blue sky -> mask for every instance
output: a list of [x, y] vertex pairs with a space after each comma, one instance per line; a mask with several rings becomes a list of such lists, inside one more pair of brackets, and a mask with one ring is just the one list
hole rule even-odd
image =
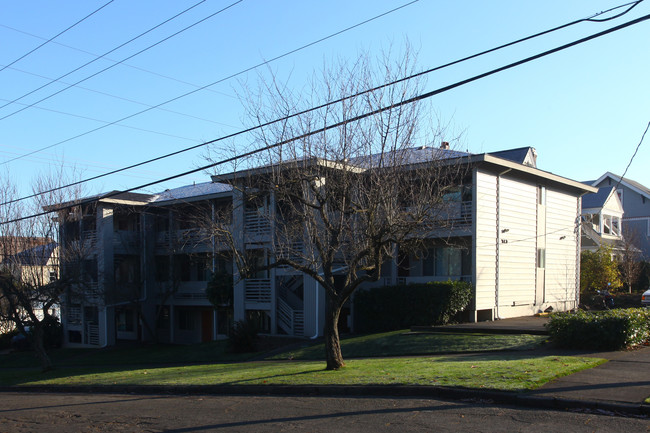
[[[246, 0], [122, 63], [19, 113], [11, 114], [143, 50], [180, 30], [236, 2], [207, 0], [187, 13], [68, 76], [0, 110], [0, 163], [26, 192], [32, 177], [58, 161], [80, 168], [86, 178], [241, 130], [244, 112], [238, 96], [244, 86], [254, 86], [260, 74], [268, 73], [268, 66], [248, 72], [100, 130], [90, 131], [227, 77], [403, 5], [410, 1], [278, 1]], [[622, 175], [650, 119], [650, 58], [648, 51], [650, 20], [620, 31], [433, 97], [434, 113], [462, 134], [461, 149], [481, 153], [531, 145], [538, 150], [538, 168], [577, 180], [596, 179], [607, 171]], [[294, 89], [302, 89], [323, 64], [337, 58], [352, 59], [364, 50], [374, 55], [392, 44], [400, 47], [406, 39], [417, 49], [419, 68], [426, 69], [612, 8], [624, 1], [490, 1], [468, 0], [446, 1], [420, 0], [382, 17], [270, 63], [270, 70]], [[0, 107], [92, 60], [198, 2], [181, 0], [115, 0], [96, 14], [0, 73]], [[0, 69], [105, 4], [109, 0], [43, 1], [3, 2], [0, 6]], [[426, 90], [435, 89], [538, 53], [650, 13], [650, 2], [644, 2], [623, 17], [604, 23], [587, 22], [429, 75]], [[96, 181], [86, 187], [88, 193], [129, 188], [206, 164], [200, 150]], [[646, 138], [626, 176], [650, 187], [650, 137]], [[148, 192], [208, 180], [207, 174], [198, 174], [150, 188]], [[21, 157], [49, 145], [48, 150]]]

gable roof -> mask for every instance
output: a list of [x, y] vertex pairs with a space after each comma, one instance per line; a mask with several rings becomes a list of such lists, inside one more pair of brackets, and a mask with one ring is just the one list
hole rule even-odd
[[51, 257], [58, 245], [55, 241], [47, 244], [34, 247], [20, 252], [12, 256], [5, 258], [4, 262], [11, 262], [9, 263], [25, 266], [46, 266]]
[[598, 188], [598, 192], [584, 195], [582, 199], [582, 209], [593, 208], [602, 208], [605, 204], [615, 188], [612, 185], [607, 187]]
[[515, 162], [537, 168], [536, 162], [537, 154], [534, 148], [530, 147], [523, 147], [519, 148], [506, 150], [494, 152], [489, 152], [489, 154], [497, 157], [513, 161]]
[[633, 180], [616, 175], [610, 172], [606, 172], [606, 173], [596, 180], [591, 183], [595, 186], [609, 177], [616, 182], [629, 188], [644, 196], [648, 199], [650, 199], [650, 189], [639, 183]]

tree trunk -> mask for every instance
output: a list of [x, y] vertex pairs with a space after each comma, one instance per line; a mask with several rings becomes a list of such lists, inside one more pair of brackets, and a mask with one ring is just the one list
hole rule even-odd
[[35, 326], [33, 334], [33, 342], [32, 342], [35, 353], [41, 363], [41, 368], [43, 372], [48, 371], [52, 369], [52, 363], [47, 352], [45, 348], [44, 341], [44, 332], [42, 326]]
[[327, 298], [327, 304], [325, 320], [325, 332], [324, 332], [326, 356], [326, 370], [335, 370], [339, 369], [345, 365], [343, 359], [341, 351], [338, 329], [338, 323], [342, 307], [342, 303], [334, 300], [328, 295]]

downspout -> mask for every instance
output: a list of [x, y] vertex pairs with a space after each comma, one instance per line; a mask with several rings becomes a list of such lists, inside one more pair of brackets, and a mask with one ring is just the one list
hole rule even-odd
[[496, 248], [495, 267], [495, 291], [496, 319], [499, 320], [501, 319], [499, 311], [499, 301], [500, 279], [500, 260], [499, 255], [500, 251], [501, 239], [500, 213], [501, 195], [501, 176], [511, 171], [511, 169], [507, 169], [502, 172], [498, 173], [496, 179], [497, 184], [496, 193], [496, 228], [497, 234], [496, 238], [497, 242]]

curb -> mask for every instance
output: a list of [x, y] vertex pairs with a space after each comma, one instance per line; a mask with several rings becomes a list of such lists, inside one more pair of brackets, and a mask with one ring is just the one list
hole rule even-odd
[[539, 397], [523, 393], [429, 386], [410, 386], [388, 385], [364, 386], [308, 385], [302, 386], [286, 385], [206, 385], [184, 386], [125, 386], [121, 385], [91, 386], [60, 386], [29, 385], [25, 386], [0, 386], [0, 392], [41, 392], [64, 393], [90, 393], [105, 394], [109, 393], [150, 395], [155, 394], [178, 395], [259, 395], [279, 396], [283, 395], [316, 396], [379, 397], [425, 397], [456, 401], [490, 404], [494, 403], [533, 408], [540, 408], [567, 411], [587, 411], [604, 415], [650, 417], [650, 405], [641, 403], [637, 404], [590, 400], [569, 399], [558, 397]]

